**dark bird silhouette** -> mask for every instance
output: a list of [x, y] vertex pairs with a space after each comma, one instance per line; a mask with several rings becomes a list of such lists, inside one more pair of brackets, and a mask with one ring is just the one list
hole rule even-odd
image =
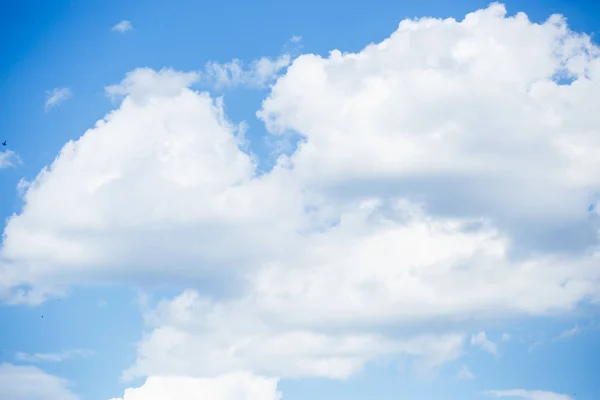
[[4, 146], [6, 146], [7, 142], [5, 141], [3, 141], [2, 144]]

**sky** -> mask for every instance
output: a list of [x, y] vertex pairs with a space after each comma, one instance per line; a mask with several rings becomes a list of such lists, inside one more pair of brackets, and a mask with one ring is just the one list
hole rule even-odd
[[0, 19], [0, 143], [0, 212], [3, 234], [0, 250], [0, 398], [12, 400], [363, 400], [597, 400], [600, 396], [599, 244], [600, 160], [600, 47], [600, 2], [570, 0], [486, 1], [248, 2], [142, 1], [2, 0]]

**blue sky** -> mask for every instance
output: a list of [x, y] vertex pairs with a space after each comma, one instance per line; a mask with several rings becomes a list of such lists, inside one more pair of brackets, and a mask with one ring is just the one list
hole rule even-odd
[[[600, 30], [600, 5], [590, 1], [512, 1], [491, 5], [487, 1], [353, 2], [226, 2], [206, 4], [190, 1], [25, 1], [3, 1], [0, 28], [0, 139], [8, 141], [0, 156], [0, 214], [5, 224], [0, 263], [0, 397], [10, 399], [160, 400], [173, 398], [229, 400], [296, 399], [465, 399], [594, 400], [599, 396], [600, 340], [600, 271], [597, 256], [597, 203], [600, 121], [595, 109], [600, 91], [600, 51], [594, 41]], [[566, 72], [572, 78], [566, 82], [555, 77]]]

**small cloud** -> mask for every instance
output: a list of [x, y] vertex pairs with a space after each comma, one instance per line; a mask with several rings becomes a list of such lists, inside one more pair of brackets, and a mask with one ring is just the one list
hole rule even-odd
[[35, 353], [31, 354], [22, 352], [17, 352], [15, 355], [15, 359], [21, 361], [33, 363], [46, 362], [61, 362], [70, 359], [77, 358], [88, 357], [94, 354], [94, 352], [90, 350], [82, 349], [75, 349], [71, 350], [58, 353]]
[[486, 332], [482, 331], [477, 334], [471, 337], [471, 345], [479, 347], [483, 350], [488, 352], [494, 355], [498, 355], [496, 344], [488, 339], [487, 340]]
[[24, 178], [21, 178], [18, 183], [17, 186], [17, 190], [18, 194], [20, 197], [24, 196], [24, 195], [30, 186], [32, 184]]
[[290, 40], [291, 43], [300, 43], [298, 42], [302, 41], [302, 37], [297, 35], [294, 35]]
[[16, 162], [17, 163], [21, 163], [20, 162], [19, 158], [16, 153], [10, 150], [5, 150], [7, 151], [0, 151], [0, 168], [14, 167]]
[[130, 21], [126, 20], [122, 20], [111, 28], [111, 31], [115, 31], [120, 33], [124, 33], [133, 29], [133, 27]]
[[531, 353], [532, 352], [538, 348], [544, 345], [544, 343], [542, 340], [538, 340], [534, 342], [529, 346], [528, 351], [529, 352]]
[[103, 308], [107, 306], [107, 304], [108, 304], [106, 300], [103, 299], [98, 301], [97, 305], [99, 308]]
[[241, 86], [258, 87], [263, 87], [274, 81], [281, 71], [290, 65], [292, 57], [288, 54], [284, 54], [276, 58], [263, 57], [250, 63], [247, 67], [239, 60], [235, 59], [227, 63], [209, 62], [206, 66], [203, 75], [204, 80], [214, 85], [218, 88]]
[[60, 104], [72, 96], [72, 91], [68, 88], [56, 88], [50, 91], [47, 91], [47, 99], [45, 105], [46, 112], [51, 108], [56, 106]]
[[510, 341], [512, 337], [511, 335], [507, 333], [503, 333], [501, 340], [504, 342], [506, 342]]
[[494, 390], [486, 391], [485, 394], [489, 396], [498, 398], [503, 399], [514, 399], [516, 398], [526, 400], [570, 400], [574, 399], [570, 396], [547, 391], [535, 390], [531, 391], [522, 389], [514, 389], [512, 390]]
[[466, 365], [463, 365], [458, 372], [457, 377], [458, 379], [462, 379], [469, 380], [474, 379], [475, 376], [474, 375], [469, 369]]
[[582, 328], [578, 325], [576, 325], [576, 326], [568, 330], [561, 332], [561, 334], [555, 339], [558, 340], [562, 340], [567, 339], [576, 335], [582, 332]]

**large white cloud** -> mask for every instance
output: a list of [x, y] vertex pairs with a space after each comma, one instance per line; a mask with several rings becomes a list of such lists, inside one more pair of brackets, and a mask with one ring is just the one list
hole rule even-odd
[[321, 330], [309, 325], [297, 326], [285, 322], [281, 316], [266, 315], [254, 304], [239, 302], [214, 304], [191, 290], [172, 300], [161, 302], [156, 309], [147, 312], [146, 321], [151, 331], [139, 345], [137, 363], [125, 372], [124, 378], [151, 375], [167, 375], [217, 376], [238, 371], [252, 370], [262, 374], [286, 377], [324, 377], [336, 379], [347, 378], [361, 369], [366, 362], [391, 354], [420, 358], [415, 366], [423, 372], [430, 372], [443, 363], [457, 358], [462, 352], [463, 338], [461, 334], [388, 336], [369, 329]]
[[[574, 249], [578, 251], [595, 240], [595, 233], [590, 230], [585, 211], [590, 194], [599, 186], [599, 135], [600, 117], [593, 107], [599, 94], [600, 71], [599, 51], [587, 37], [567, 30], [565, 20], [555, 15], [542, 25], [531, 23], [523, 13], [507, 19], [504, 6], [496, 4], [470, 14], [463, 21], [428, 19], [402, 21], [397, 31], [381, 43], [369, 45], [359, 53], [344, 54], [336, 50], [325, 58], [311, 54], [298, 57], [275, 86], [258, 114], [266, 123], [271, 132], [294, 131], [304, 139], [300, 149], [291, 156], [291, 163], [296, 175], [335, 194], [387, 196], [393, 194], [409, 195], [426, 201], [429, 210], [437, 214], [489, 216], [518, 239], [516, 246], [522, 250]], [[558, 76], [576, 79], [570, 86], [555, 83]]]
[[205, 93], [197, 93], [185, 88], [194, 80], [194, 75], [165, 70], [158, 72], [142, 69], [132, 72], [120, 85], [109, 88], [108, 93], [127, 95], [118, 110], [111, 113], [75, 142], [67, 143], [50, 168], [43, 170], [30, 185], [24, 196], [25, 205], [22, 214], [10, 218], [5, 229], [2, 251], [5, 272], [0, 276], [9, 283], [27, 283], [53, 289], [52, 285], [101, 278], [110, 280], [168, 275], [181, 280], [200, 277], [207, 268], [217, 269], [254, 263], [283, 237], [278, 232], [294, 225], [294, 192], [284, 190], [288, 184], [275, 175], [254, 179], [254, 162], [250, 156], [239, 150], [240, 138], [235, 135], [237, 127], [225, 120], [221, 103]]
[[[0, 256], [0, 293], [25, 283], [34, 286], [36, 296], [74, 284], [92, 282], [169, 283], [194, 289], [147, 312], [149, 331], [140, 344], [137, 361], [125, 375], [217, 377], [246, 370], [273, 376], [348, 377], [369, 361], [392, 354], [418, 357], [417, 367], [427, 371], [460, 356], [466, 331], [464, 320], [484, 325], [489, 319], [570, 312], [582, 301], [600, 299], [596, 230], [585, 211], [599, 187], [600, 118], [592, 106], [599, 101], [600, 61], [588, 37], [571, 33], [561, 18], [553, 17], [545, 24], [533, 24], [522, 14], [506, 19], [504, 7], [495, 5], [467, 16], [463, 21], [426, 19], [402, 22], [391, 37], [356, 54], [300, 55], [276, 82], [258, 114], [273, 134], [291, 130], [305, 139], [291, 156], [281, 156], [274, 170], [258, 175], [253, 157], [241, 150], [240, 129], [226, 119], [220, 101], [188, 88], [199, 74], [142, 69], [131, 72], [121, 84], [107, 88], [108, 94], [125, 96], [121, 106], [75, 142], [68, 143], [50, 168], [42, 172], [26, 191], [24, 211], [8, 220]], [[233, 298], [222, 298], [199, 283], [214, 276], [239, 285]], [[557, 84], [557, 76], [576, 80], [569, 84]]]
[[127, 389], [122, 398], [115, 398], [110, 400], [168, 400], [172, 399], [183, 400], [202, 400], [206, 399], [215, 400], [281, 400], [281, 395], [277, 390], [277, 379], [260, 377], [245, 373], [226, 375], [212, 379], [185, 377], [161, 376], [148, 378], [141, 387]]
[[63, 379], [48, 374], [36, 367], [30, 366], [19, 366], [5, 363], [0, 365], [0, 398], [14, 400], [78, 400], [79, 398], [69, 390], [67, 381]]

